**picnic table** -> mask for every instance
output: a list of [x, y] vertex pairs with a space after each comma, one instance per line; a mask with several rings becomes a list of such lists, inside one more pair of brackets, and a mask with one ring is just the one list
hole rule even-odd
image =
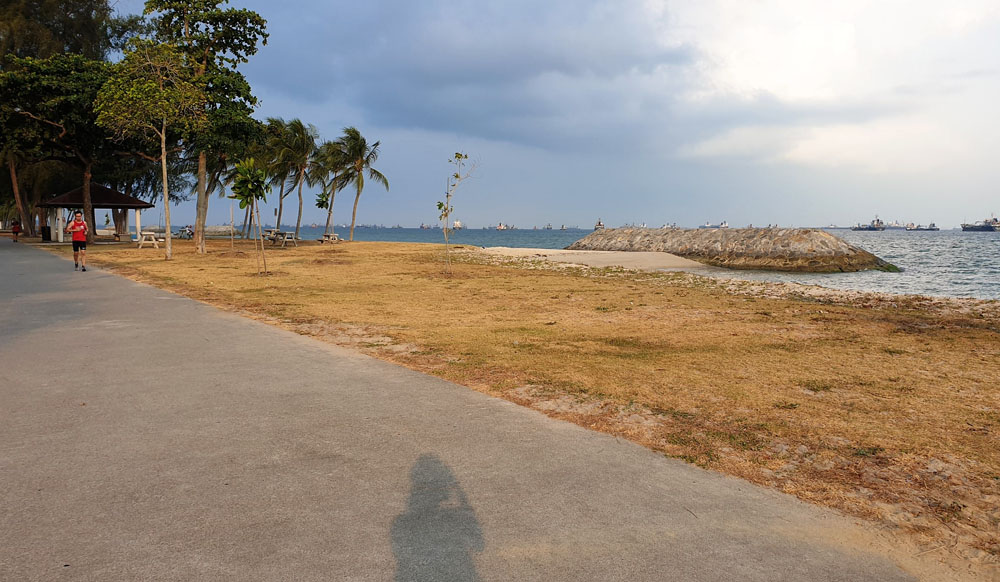
[[140, 233], [140, 237], [137, 242], [138, 244], [138, 248], [142, 248], [147, 243], [152, 243], [153, 247], [158, 249], [158, 242], [155, 233], [150, 231], [144, 231]]
[[297, 241], [294, 235], [294, 233], [274, 230], [268, 238], [272, 241], [272, 245], [276, 245], [280, 242], [280, 247], [286, 247], [288, 242], [290, 242], [297, 247]]
[[320, 244], [328, 242], [340, 242], [342, 239], [335, 233], [325, 233], [319, 240]]

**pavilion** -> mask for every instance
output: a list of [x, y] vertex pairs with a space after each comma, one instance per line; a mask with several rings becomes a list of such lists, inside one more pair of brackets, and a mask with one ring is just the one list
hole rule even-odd
[[[91, 201], [94, 209], [113, 210], [134, 210], [135, 214], [136, 233], [141, 231], [141, 210], [155, 207], [151, 203], [129, 196], [95, 183], [91, 183]], [[37, 204], [37, 208], [48, 208], [48, 224], [56, 226], [52, 236], [53, 241], [64, 242], [64, 233], [66, 225], [66, 209], [83, 209], [83, 190], [82, 186], [64, 194]], [[91, 225], [96, 231], [98, 225]], [[128, 231], [126, 213], [126, 232]]]

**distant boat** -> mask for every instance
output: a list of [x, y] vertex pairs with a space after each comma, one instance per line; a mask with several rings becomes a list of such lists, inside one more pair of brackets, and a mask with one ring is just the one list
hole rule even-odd
[[991, 217], [991, 218], [969, 224], [963, 223], [961, 226], [963, 231], [987, 232], [1000, 231], [1000, 221], [995, 217]]
[[902, 224], [898, 221], [893, 221], [885, 224], [885, 230], [904, 230], [907, 225]]
[[511, 229], [507, 225], [501, 222], [497, 224], [496, 230], [500, 231]]
[[422, 222], [419, 228], [423, 230], [427, 230], [432, 228], [432, 227], [423, 223]]
[[548, 223], [544, 228], [544, 230], [552, 230], [553, 228], [551, 223]]
[[702, 225], [697, 228], [704, 229], [724, 229], [729, 228], [728, 221], [724, 221], [718, 224], [712, 224], [708, 222]]
[[856, 231], [884, 231], [886, 228], [885, 223], [876, 216], [876, 218], [866, 225], [857, 224], [851, 227], [851, 230]]
[[462, 222], [458, 220], [455, 220], [453, 224], [453, 230], [461, 230], [465, 228]]
[[564, 231], [568, 230], [566, 229], [568, 228], [564, 225], [563, 224], [559, 230]]
[[912, 225], [914, 224], [907, 225], [906, 230], [909, 231], [938, 231], [941, 229], [933, 222], [926, 226], [922, 225]]
[[596, 231], [605, 229], [605, 225], [599, 218], [594, 227], [595, 232]]

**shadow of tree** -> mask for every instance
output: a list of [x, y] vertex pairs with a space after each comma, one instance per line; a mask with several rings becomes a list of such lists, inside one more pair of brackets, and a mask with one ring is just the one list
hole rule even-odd
[[394, 520], [391, 531], [393, 552], [397, 563], [395, 582], [472, 582], [480, 579], [475, 567], [473, 554], [483, 550], [484, 542], [480, 526], [464, 492], [449, 467], [434, 454], [423, 454], [411, 468], [411, 488], [407, 510]]

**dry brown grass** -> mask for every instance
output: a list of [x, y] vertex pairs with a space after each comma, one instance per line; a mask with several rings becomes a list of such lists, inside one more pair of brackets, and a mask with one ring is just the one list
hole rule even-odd
[[444, 272], [442, 246], [412, 244], [356, 243], [268, 251], [274, 275], [258, 277], [250, 244], [240, 245], [246, 255], [232, 254], [228, 242], [209, 243], [209, 255], [196, 256], [189, 241], [175, 241], [175, 260], [166, 263], [157, 250], [96, 246], [87, 257], [94, 264], [330, 341], [351, 345], [383, 358], [528, 405], [596, 429], [631, 438], [668, 455], [774, 487], [810, 501], [901, 526], [928, 545], [988, 564], [1000, 557], [1000, 399], [996, 362], [1000, 362], [1000, 307], [995, 303], [934, 307], [919, 299], [840, 298], [801, 299], [767, 286], [736, 290], [686, 274], [656, 274], [567, 267], [485, 257], [473, 252], [460, 253], [450, 275]]

